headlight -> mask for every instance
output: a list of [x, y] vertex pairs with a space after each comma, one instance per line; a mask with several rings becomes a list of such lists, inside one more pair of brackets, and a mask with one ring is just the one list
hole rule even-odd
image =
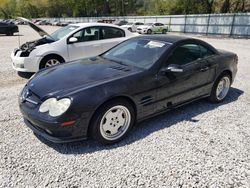
[[71, 100], [67, 98], [64, 98], [57, 101], [57, 99], [55, 98], [50, 98], [43, 102], [39, 108], [39, 112], [43, 113], [48, 112], [49, 112], [49, 115], [53, 117], [59, 116], [65, 112], [66, 112], [70, 105], [71, 104]]

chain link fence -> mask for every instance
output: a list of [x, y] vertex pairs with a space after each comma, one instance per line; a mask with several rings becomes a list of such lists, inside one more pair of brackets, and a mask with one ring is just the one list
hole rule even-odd
[[233, 14], [212, 14], [190, 15], [179, 15], [157, 16], [136, 16], [114, 17], [85, 17], [63, 18], [43, 18], [51, 21], [58, 20], [62, 22], [70, 21], [73, 22], [96, 22], [99, 20], [125, 20], [129, 22], [134, 22], [138, 21], [146, 23], [159, 22], [163, 23], [169, 26], [169, 31], [175, 32], [190, 33], [210, 35], [221, 35], [233, 37], [239, 37], [250, 38], [250, 13], [237, 13]]

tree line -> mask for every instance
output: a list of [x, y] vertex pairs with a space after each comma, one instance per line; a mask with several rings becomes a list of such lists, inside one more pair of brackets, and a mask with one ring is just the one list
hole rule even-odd
[[101, 16], [107, 16], [146, 15], [169, 15], [192, 14], [226, 13], [245, 12], [250, 12], [250, 0], [0, 0], [0, 17], [5, 18], [13, 18], [17, 16], [21, 16], [29, 18], [48, 17], [78, 17]]

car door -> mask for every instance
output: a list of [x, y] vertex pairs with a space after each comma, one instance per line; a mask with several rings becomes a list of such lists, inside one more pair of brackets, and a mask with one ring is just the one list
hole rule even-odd
[[0, 32], [1, 34], [6, 33], [7, 28], [6, 30], [7, 27], [7, 24], [5, 23], [0, 22]]
[[[201, 57], [199, 44], [192, 42], [187, 42], [182, 44], [181, 44], [173, 50], [171, 54], [161, 69], [167, 69], [172, 66], [173, 67], [178, 67], [179, 71], [167, 71], [164, 75], [159, 73], [158, 80], [159, 88], [157, 92], [157, 99], [159, 102], [157, 105], [157, 112], [180, 104], [199, 97], [205, 94], [203, 86], [207, 83], [207, 79], [204, 75], [204, 73], [201, 69], [202, 62], [204, 61]], [[179, 72], [182, 70], [184, 72]]]
[[[203, 61], [201, 63], [201, 71], [202, 71], [205, 78], [207, 78], [207, 83], [205, 84], [212, 84], [214, 82], [216, 75], [216, 70], [218, 65], [217, 62], [217, 55], [213, 50], [208, 47], [201, 44], [200, 43], [201, 57], [202, 59], [203, 57]], [[208, 92], [210, 92], [210, 88], [208, 88]]]
[[[89, 27], [78, 31], [68, 38], [68, 46], [67, 44], [68, 52], [68, 53], [70, 61], [78, 59], [92, 57], [100, 54], [101, 52], [102, 54], [102, 48], [100, 44], [100, 28], [95, 26], [96, 27]], [[69, 39], [73, 37], [77, 39], [78, 40], [74, 42], [70, 42]]]
[[108, 50], [116, 45], [120, 43], [126, 39], [125, 36], [125, 32], [121, 29], [114, 27], [103, 26], [105, 27], [101, 27], [100, 35], [100, 39], [99, 44], [101, 48], [101, 51], [104, 52]]
[[160, 23], [156, 23], [158, 24], [157, 29], [157, 33], [162, 33], [162, 32], [164, 28], [164, 24]]

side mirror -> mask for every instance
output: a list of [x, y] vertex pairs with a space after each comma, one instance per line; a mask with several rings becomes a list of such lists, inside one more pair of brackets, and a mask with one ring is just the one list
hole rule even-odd
[[160, 72], [165, 75], [166, 73], [171, 72], [176, 73], [180, 73], [184, 71], [182, 67], [178, 65], [174, 64], [171, 64], [166, 67], [163, 68], [163, 70], [162, 68]]
[[69, 38], [69, 43], [74, 43], [78, 41], [78, 39], [74, 37], [70, 37], [72, 38]]

